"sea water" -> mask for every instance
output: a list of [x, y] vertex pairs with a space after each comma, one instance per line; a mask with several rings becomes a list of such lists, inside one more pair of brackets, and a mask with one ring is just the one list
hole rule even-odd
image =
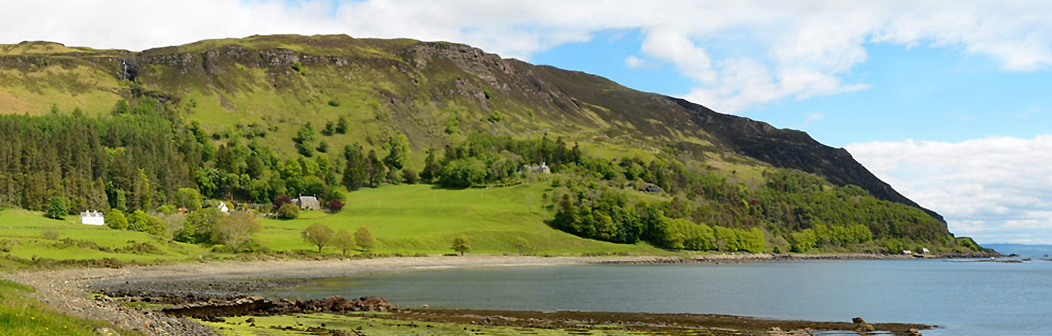
[[670, 313], [726, 314], [778, 319], [849, 322], [853, 317], [862, 317], [868, 322], [903, 322], [939, 325], [940, 329], [926, 331], [925, 335], [1052, 335], [1052, 262], [1036, 261], [1021, 263], [967, 262], [942, 260], [878, 260], [874, 261], [797, 261], [736, 264], [604, 265], [427, 270], [318, 280], [276, 293], [282, 296], [313, 298], [335, 295], [350, 297], [379, 296], [403, 306], [429, 305], [433, 307], [555, 311], [565, 310]]

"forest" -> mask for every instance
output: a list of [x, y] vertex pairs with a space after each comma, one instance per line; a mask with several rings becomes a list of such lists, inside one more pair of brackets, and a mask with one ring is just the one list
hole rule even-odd
[[[891, 252], [920, 245], [951, 248], [959, 246], [941, 222], [917, 208], [872, 197], [863, 189], [852, 185], [837, 187], [817, 176], [790, 169], [764, 168], [761, 184], [747, 184], [706, 167], [703, 161], [668, 148], [650, 159], [629, 156], [610, 160], [589, 156], [577, 145], [544, 135], [536, 140], [474, 133], [459, 142], [428, 150], [420, 172], [410, 169], [408, 139], [402, 134], [385, 140], [380, 153], [352, 143], [339, 150], [329, 148], [323, 135], [347, 132], [346, 120], [320, 125], [322, 137], [309, 122], [296, 130], [296, 153], [283, 153], [262, 143], [268, 129], [255, 124], [235, 135], [206, 132], [198, 123], [183, 121], [176, 109], [146, 96], [131, 104], [121, 100], [107, 117], [87, 117], [79, 110], [36, 117], [13, 115], [0, 116], [0, 193], [0, 204], [45, 212], [53, 201], [62, 201], [69, 212], [112, 209], [140, 217], [143, 212], [171, 212], [188, 206], [185, 195], [192, 190], [207, 199], [231, 200], [247, 204], [275, 204], [280, 197], [315, 194], [325, 204], [359, 188], [405, 183], [433, 183], [446, 188], [495, 187], [518, 184], [530, 178], [523, 166], [544, 163], [552, 169], [550, 191], [542, 195], [542, 202], [551, 213], [549, 226], [585, 238], [628, 244], [644, 241], [667, 249], [764, 252], [801, 252], [834, 249], [877, 249]], [[668, 201], [647, 201], [639, 195], [650, 192], [665, 196]], [[140, 219], [131, 228], [150, 229], [149, 220]]]

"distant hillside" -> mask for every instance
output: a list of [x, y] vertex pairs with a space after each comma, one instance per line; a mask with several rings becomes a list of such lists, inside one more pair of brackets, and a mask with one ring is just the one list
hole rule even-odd
[[1002, 254], [1006, 255], [1015, 254], [1028, 257], [1044, 257], [1052, 254], [1052, 245], [1034, 245], [1020, 244], [998, 243], [991, 244], [984, 244], [983, 247], [993, 249]]
[[[85, 125], [78, 119], [43, 122], [31, 119], [10, 120], [9, 129], [35, 128], [18, 138], [40, 141], [62, 127], [101, 136], [98, 143], [83, 145], [110, 158], [128, 156], [127, 162], [139, 162], [139, 173], [114, 161], [107, 166], [73, 157], [59, 167], [42, 160], [38, 164], [56, 171], [53, 176], [36, 175], [26, 167], [7, 167], [11, 187], [32, 177], [46, 185], [58, 186], [71, 169], [85, 176], [71, 178], [81, 190], [106, 190], [107, 196], [85, 191], [80, 204], [114, 203], [113, 198], [145, 187], [155, 189], [156, 195], [127, 198], [135, 206], [156, 206], [180, 187], [195, 187], [207, 196], [262, 201], [278, 190], [303, 191], [398, 182], [399, 177], [347, 175], [359, 167], [379, 167], [397, 173], [434, 171], [426, 165], [429, 149], [445, 150], [442, 164], [489, 165], [486, 183], [503, 183], [517, 168], [507, 164], [537, 164], [546, 159], [573, 180], [601, 177], [607, 187], [624, 188], [630, 183], [660, 186], [674, 198], [665, 207], [668, 213], [714, 225], [754, 227], [779, 237], [812, 228], [831, 237], [844, 232], [824, 232], [822, 228], [866, 224], [876, 238], [896, 237], [889, 250], [912, 244], [910, 238], [952, 240], [941, 217], [906, 198], [854, 160], [846, 150], [825, 146], [801, 131], [775, 128], [766, 123], [719, 113], [685, 100], [629, 89], [602, 77], [503, 58], [466, 45], [408, 40], [355, 39], [344, 35], [311, 36], [275, 35], [199, 42], [138, 52], [66, 47], [58, 43], [30, 42], [0, 47], [0, 114], [100, 116], [159, 115], [172, 123], [126, 117]], [[578, 194], [572, 201], [599, 200], [597, 185], [567, 185]], [[7, 198], [40, 208], [49, 192], [40, 188], [28, 199], [13, 191]], [[126, 188], [104, 183], [97, 169], [120, 169]], [[187, 159], [190, 166], [166, 166], [162, 157]], [[312, 189], [287, 180], [311, 175]], [[42, 153], [62, 158], [71, 149], [60, 147]], [[328, 161], [308, 164], [302, 160], [316, 153]], [[397, 147], [404, 158], [383, 158]], [[610, 208], [596, 208], [597, 222]], [[29, 155], [24, 151], [5, 154], [13, 158]], [[67, 136], [50, 143], [76, 142]], [[304, 167], [289, 172], [289, 163]], [[532, 140], [520, 143], [505, 138]]]

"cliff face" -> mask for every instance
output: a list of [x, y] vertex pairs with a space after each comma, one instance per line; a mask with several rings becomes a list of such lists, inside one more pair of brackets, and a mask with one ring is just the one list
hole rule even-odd
[[[347, 36], [280, 36], [208, 41], [136, 52], [74, 48], [37, 42], [0, 48], [0, 113], [45, 113], [53, 101], [69, 102], [95, 113], [105, 113], [118, 100], [145, 94], [166, 103], [187, 105], [188, 117], [213, 130], [243, 124], [283, 125], [274, 145], [291, 147], [291, 133], [299, 125], [346, 117], [358, 125], [346, 138], [333, 138], [336, 142], [371, 141], [396, 133], [406, 134], [414, 148], [440, 147], [451, 141], [450, 123], [455, 122], [459, 129], [531, 137], [546, 133], [576, 141], [652, 151], [674, 147], [699, 159], [729, 154], [750, 158], [762, 165], [796, 169], [818, 175], [837, 185], [858, 185], [880, 199], [921, 207], [870, 173], [845, 150], [822, 145], [803, 132], [772, 127], [766, 123], [719, 113], [685, 100], [631, 90], [601, 77], [503, 58], [472, 47], [458, 44], [404, 40], [355, 39]], [[939, 214], [924, 210], [941, 221]]]

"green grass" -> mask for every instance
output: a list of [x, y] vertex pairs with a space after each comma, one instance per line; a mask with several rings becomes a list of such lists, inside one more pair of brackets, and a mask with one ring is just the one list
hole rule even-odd
[[[275, 250], [308, 250], [313, 248], [300, 238], [299, 233], [311, 223], [326, 224], [336, 231], [343, 229], [353, 232], [360, 226], [368, 227], [378, 244], [372, 252], [387, 253], [452, 253], [451, 242], [459, 234], [468, 236], [475, 253], [517, 253], [513, 243], [519, 237], [526, 239], [532, 247], [532, 253], [543, 254], [586, 253], [642, 253], [655, 254], [663, 251], [644, 244], [630, 245], [608, 243], [580, 238], [548, 227], [543, 221], [550, 213], [540, 207], [541, 196], [548, 188], [547, 184], [535, 183], [504, 188], [451, 190], [436, 188], [430, 185], [385, 186], [377, 189], [365, 189], [350, 193], [347, 197], [347, 205], [340, 214], [329, 214], [318, 212], [304, 212], [298, 219], [287, 221], [266, 219], [262, 222], [263, 230], [255, 236], [260, 244]], [[336, 248], [326, 248], [327, 253], [337, 253]]]
[[[226, 318], [226, 322], [200, 322], [212, 327], [222, 335], [233, 336], [266, 336], [305, 335], [308, 327], [321, 327], [332, 330], [355, 331], [362, 335], [392, 336], [397, 335], [440, 335], [444, 336], [463, 335], [539, 335], [543, 336], [586, 335], [604, 336], [609, 335], [650, 335], [654, 333], [609, 329], [549, 329], [502, 326], [489, 326], [455, 323], [392, 320], [378, 317], [380, 313], [368, 313], [349, 316], [326, 314], [294, 315], [254, 317], [254, 326], [246, 321], [249, 317]], [[292, 330], [283, 330], [287, 325]]]
[[[104, 227], [79, 224], [77, 216], [69, 216], [64, 220], [54, 220], [43, 217], [39, 212], [11, 209], [0, 210], [0, 246], [5, 246], [10, 251], [3, 254], [24, 259], [45, 258], [60, 260], [81, 260], [113, 258], [122, 262], [152, 262], [160, 260], [174, 260], [191, 258], [208, 253], [208, 249], [200, 246], [171, 242], [164, 239], [140, 232], [114, 230]], [[106, 252], [98, 248], [73, 246], [65, 247], [56, 247], [64, 237], [79, 241], [89, 241], [102, 248], [119, 249], [131, 245], [135, 242], [153, 244], [161, 250], [162, 254], [145, 254]], [[55, 240], [43, 238], [44, 231], [54, 231], [59, 233], [59, 238]]]
[[[47, 335], [96, 335], [93, 329], [97, 327], [113, 327], [104, 322], [74, 318], [56, 312], [37, 301], [26, 298], [26, 294], [33, 292], [33, 288], [4, 279], [0, 279], [0, 335], [14, 336]], [[121, 330], [120, 335], [139, 335], [134, 332]]]

